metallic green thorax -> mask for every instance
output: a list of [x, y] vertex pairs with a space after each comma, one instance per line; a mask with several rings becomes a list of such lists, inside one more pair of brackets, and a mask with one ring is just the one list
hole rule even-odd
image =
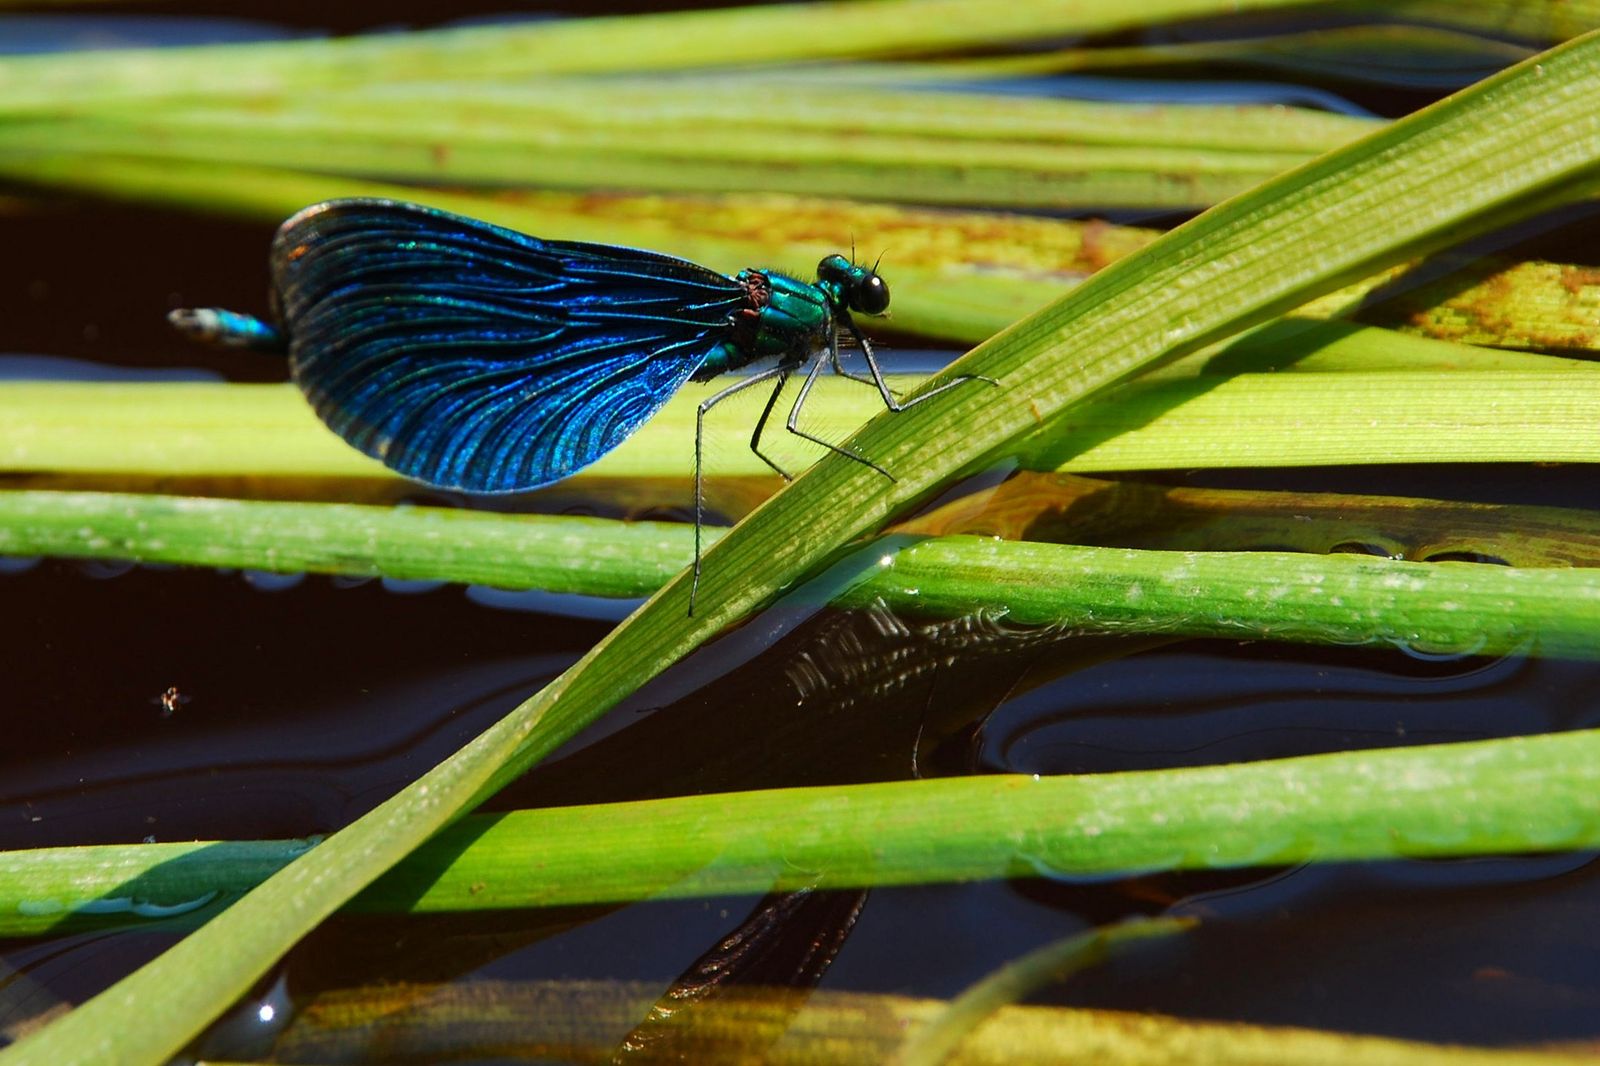
[[743, 270], [735, 279], [746, 291], [749, 304], [732, 315], [733, 335], [713, 350], [692, 378], [700, 382], [758, 360], [776, 359], [780, 365], [795, 367], [833, 342], [836, 325], [850, 325], [850, 311], [880, 314], [888, 304], [888, 289], [874, 271], [854, 264], [840, 255], [830, 255], [819, 264], [817, 282], [807, 283], [781, 273]]

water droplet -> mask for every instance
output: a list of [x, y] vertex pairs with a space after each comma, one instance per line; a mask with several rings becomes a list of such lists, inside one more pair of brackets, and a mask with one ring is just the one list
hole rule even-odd
[[1382, 558], [1397, 559], [1403, 558], [1403, 553], [1396, 550], [1377, 543], [1356, 541], [1345, 541], [1334, 545], [1328, 549], [1330, 554], [1364, 554]]
[[107, 580], [121, 577], [134, 569], [136, 564], [126, 560], [112, 560], [86, 559], [77, 561], [77, 568], [84, 576], [97, 580]]
[[294, 588], [303, 582], [306, 575], [301, 573], [286, 574], [260, 570], [244, 570], [243, 575], [245, 581], [258, 590], [264, 592], [279, 592]]
[[1469, 550], [1454, 550], [1434, 553], [1425, 557], [1423, 561], [1432, 563], [1439, 562], [1464, 562], [1503, 566], [1510, 566], [1509, 562], [1504, 558], [1486, 553]]
[[389, 592], [401, 595], [413, 595], [431, 592], [445, 586], [447, 582], [442, 580], [428, 579], [404, 579], [385, 577], [381, 579], [382, 587]]

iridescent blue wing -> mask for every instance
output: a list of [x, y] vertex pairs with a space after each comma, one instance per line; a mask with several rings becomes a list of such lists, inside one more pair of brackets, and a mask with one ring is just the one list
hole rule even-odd
[[747, 301], [742, 287], [730, 278], [672, 257], [627, 248], [541, 240], [468, 218], [393, 200], [356, 199], [325, 202], [303, 210], [284, 224], [273, 243], [272, 264], [280, 320], [287, 334], [293, 375], [321, 418], [347, 442], [405, 475], [442, 486], [483, 493], [531, 489], [568, 476], [618, 445], [676, 392], [730, 332], [729, 315]]

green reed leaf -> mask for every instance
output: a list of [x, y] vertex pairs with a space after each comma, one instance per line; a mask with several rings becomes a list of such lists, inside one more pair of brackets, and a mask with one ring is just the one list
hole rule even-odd
[[[781, 789], [473, 815], [440, 834], [353, 900], [351, 910], [367, 913], [455, 913], [793, 890], [943, 883], [1002, 878], [1101, 878], [1146, 872], [1564, 851], [1600, 847], [1600, 730], [1553, 735], [1325, 754], [1233, 765], [1073, 776], [989, 775], [858, 785]], [[162, 907], [181, 915], [245, 893], [277, 870], [316, 861], [333, 848], [330, 841], [192, 842], [44, 849], [10, 853], [0, 878], [0, 933], [11, 935], [153, 921]]]

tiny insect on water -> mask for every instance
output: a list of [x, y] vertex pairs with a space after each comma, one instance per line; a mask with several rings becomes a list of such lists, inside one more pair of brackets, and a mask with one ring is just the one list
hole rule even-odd
[[184, 705], [190, 702], [190, 697], [182, 693], [177, 685], [172, 685], [149, 701], [162, 709], [162, 717], [171, 717]]
[[[698, 405], [695, 444], [695, 556], [690, 611], [698, 588], [703, 497], [702, 450], [705, 413], [728, 397], [766, 381], [774, 385], [749, 442], [755, 454], [786, 479], [791, 476], [761, 450], [762, 433], [789, 377], [811, 363], [786, 421], [788, 431], [892, 477], [870, 459], [800, 428], [800, 413], [822, 367], [877, 388], [889, 410], [901, 411], [969, 380], [963, 376], [903, 403], [888, 388], [871, 346], [851, 316], [883, 314], [889, 303], [889, 289], [877, 272], [836, 254], [823, 258], [812, 283], [772, 271], [748, 269], [730, 277], [672, 256], [625, 247], [544, 240], [442, 210], [384, 199], [342, 199], [308, 206], [282, 224], [271, 248], [273, 322], [217, 308], [174, 310], [172, 324], [191, 336], [229, 345], [287, 352], [293, 377], [321, 419], [345, 441], [402, 474], [436, 486], [478, 493], [530, 491], [568, 477], [619, 445], [685, 385], [766, 360], [772, 364], [717, 391]], [[841, 331], [859, 345], [871, 376], [848, 373], [840, 360]]]

